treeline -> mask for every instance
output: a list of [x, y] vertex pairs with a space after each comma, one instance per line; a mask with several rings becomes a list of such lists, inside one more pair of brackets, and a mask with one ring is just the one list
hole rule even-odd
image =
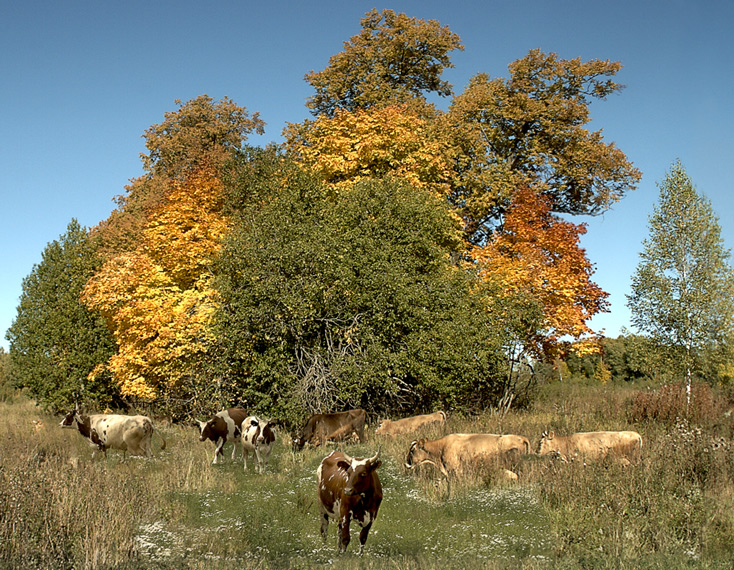
[[[314, 118], [286, 127], [283, 146], [248, 147], [248, 135], [264, 132], [264, 120], [227, 98], [218, 101], [204, 95], [182, 104], [145, 132], [144, 175], [131, 181], [109, 218], [89, 230], [73, 221], [25, 280], [17, 317], [8, 333], [12, 381], [50, 409], [62, 409], [80, 401], [96, 408], [146, 404], [177, 418], [239, 403], [254, 412], [294, 420], [311, 411], [359, 406], [381, 414], [446, 408], [466, 412], [513, 401], [532, 362], [553, 362], [573, 348], [582, 360], [600, 349], [587, 320], [607, 307], [607, 294], [592, 280], [593, 268], [578, 240], [587, 229], [558, 214], [599, 214], [634, 188], [642, 175], [616, 146], [588, 129], [590, 102], [623, 89], [611, 79], [621, 67], [619, 62], [568, 60], [536, 50], [510, 65], [506, 79], [477, 74], [458, 96], [440, 76], [451, 63], [448, 53], [463, 47], [458, 36], [438, 23], [374, 9], [362, 19], [362, 29], [324, 69], [305, 76], [316, 93], [306, 102]], [[426, 99], [430, 93], [451, 98], [447, 111], [440, 110]]]

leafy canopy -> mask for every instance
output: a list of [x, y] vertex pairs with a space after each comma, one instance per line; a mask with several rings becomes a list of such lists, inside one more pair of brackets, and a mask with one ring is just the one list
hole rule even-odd
[[106, 360], [115, 350], [114, 342], [100, 316], [80, 303], [80, 295], [87, 280], [100, 265], [94, 241], [89, 238], [87, 230], [73, 219], [62, 236], [46, 246], [40, 262], [23, 281], [23, 290], [15, 319], [5, 336], [9, 340], [12, 375], [17, 386], [28, 389], [33, 398], [44, 406], [56, 412], [71, 409], [79, 398], [104, 408], [119, 402], [119, 394], [111, 384], [109, 375], [101, 375], [94, 381], [87, 380], [98, 362]]
[[427, 22], [388, 10], [379, 11], [372, 9], [361, 21], [362, 31], [344, 44], [344, 50], [330, 58], [327, 68], [319, 72], [311, 71], [304, 77], [317, 93], [307, 100], [307, 105], [314, 115], [324, 115], [332, 117], [339, 108], [350, 111], [405, 102], [415, 98], [421, 98], [427, 93], [435, 93], [441, 96], [449, 96], [452, 92], [452, 85], [440, 78], [444, 69], [453, 66], [447, 53], [456, 50], [464, 50], [459, 37], [433, 19]]

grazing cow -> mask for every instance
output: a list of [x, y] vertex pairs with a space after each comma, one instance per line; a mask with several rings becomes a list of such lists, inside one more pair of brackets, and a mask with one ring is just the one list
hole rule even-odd
[[340, 451], [334, 451], [323, 459], [317, 471], [318, 504], [321, 517], [321, 536], [326, 540], [330, 518], [338, 522], [338, 543], [340, 552], [345, 552], [350, 541], [350, 521], [352, 517], [361, 526], [359, 554], [362, 554], [370, 529], [377, 515], [383, 496], [381, 484], [376, 470], [381, 466], [379, 451], [372, 457], [364, 459], [353, 458]]
[[464, 468], [483, 465], [493, 460], [502, 459], [516, 455], [526, 455], [530, 449], [529, 439], [519, 435], [473, 434], [451, 434], [436, 440], [428, 440], [424, 438], [412, 442], [404, 466], [409, 469], [422, 464], [430, 464], [434, 466], [448, 479], [450, 474], [461, 474]]
[[360, 408], [344, 412], [317, 414], [311, 416], [299, 436], [293, 440], [294, 449], [301, 450], [307, 442], [313, 445], [321, 445], [330, 440], [340, 440], [349, 438], [355, 432], [360, 442], [364, 442], [364, 428], [366, 421], [366, 412]]
[[392, 421], [388, 419], [382, 421], [380, 425], [376, 430], [376, 435], [387, 435], [392, 436], [414, 432], [421, 428], [434, 423], [442, 423], [446, 421], [446, 414], [442, 410], [431, 414], [419, 415], [398, 420]]
[[245, 472], [247, 469], [247, 459], [249, 452], [254, 452], [256, 463], [256, 468], [259, 473], [263, 472], [268, 463], [276, 437], [273, 427], [275, 423], [253, 416], [249, 416], [242, 422], [242, 449], [244, 466]]
[[215, 444], [215, 449], [214, 458], [211, 464], [216, 464], [221, 456], [223, 462], [223, 449], [225, 444], [229, 442], [233, 443], [232, 459], [235, 460], [237, 445], [236, 443], [241, 434], [241, 426], [247, 415], [246, 411], [240, 408], [232, 408], [218, 412], [213, 418], [205, 422], [201, 421], [198, 422], [200, 430], [200, 441], [212, 440]]
[[[69, 428], [76, 423], [79, 433], [88, 439], [91, 445], [106, 454], [108, 448], [130, 452], [130, 455], [152, 457], [152, 450], [151, 443], [153, 434], [156, 433], [151, 420], [146, 416], [133, 416], [106, 414], [85, 415], [76, 410], [68, 413], [60, 423], [60, 427]], [[165, 449], [166, 445], [165, 439], [160, 436], [162, 440], [161, 449]]]
[[629, 463], [629, 457], [639, 456], [642, 446], [642, 437], [635, 431], [604, 431], [602, 432], [581, 432], [566, 436], [556, 436], [554, 432], [543, 432], [538, 446], [538, 454], [543, 455], [551, 454], [560, 458], [564, 461], [569, 461], [574, 459], [578, 456], [588, 459], [602, 459], [609, 455], [621, 457], [624, 463]]

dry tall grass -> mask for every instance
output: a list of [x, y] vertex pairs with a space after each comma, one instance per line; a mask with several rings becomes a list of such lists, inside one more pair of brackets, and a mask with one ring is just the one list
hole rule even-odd
[[[447, 425], [429, 428], [423, 435], [433, 439], [454, 432], [518, 433], [527, 436], [535, 447], [541, 432], [550, 428], [560, 434], [603, 429], [636, 429], [644, 438], [642, 459], [626, 467], [612, 460], [587, 465], [527, 457], [514, 466], [521, 480], [513, 486], [501, 481], [495, 468], [476, 470], [453, 484], [449, 500], [434, 469], [406, 470], [402, 464], [413, 436], [385, 438], [372, 435], [368, 443], [347, 449], [356, 456], [374, 452], [379, 445], [384, 462], [381, 472], [386, 498], [362, 559], [350, 553], [340, 559], [340, 567], [381, 569], [512, 568], [730, 568], [734, 553], [734, 458], [731, 447], [734, 424], [718, 402], [691, 421], [651, 417], [652, 403], [665, 410], [680, 403], [657, 402], [673, 390], [641, 391], [628, 386], [589, 387], [559, 384], [546, 387], [532, 409], [468, 418], [450, 416]], [[57, 419], [46, 415], [26, 400], [0, 405], [0, 567], [52, 569], [229, 568], [319, 568], [329, 566], [336, 553], [334, 543], [320, 544], [314, 489], [314, 470], [327, 450], [314, 449], [295, 454], [281, 441], [265, 476], [243, 472], [241, 461], [211, 466], [211, 445], [199, 442], [194, 427], [168, 426], [161, 428], [168, 445], [151, 460], [131, 458], [110, 450], [108, 458], [91, 459], [91, 447], [73, 430], [60, 430]]]

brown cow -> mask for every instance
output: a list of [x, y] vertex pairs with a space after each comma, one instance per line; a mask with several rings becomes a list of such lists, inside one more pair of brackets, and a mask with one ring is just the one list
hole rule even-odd
[[642, 437], [635, 431], [603, 431], [601, 432], [583, 432], [575, 433], [569, 436], [556, 436], [554, 432], [543, 432], [538, 446], [538, 454], [543, 455], [552, 454], [567, 462], [579, 456], [589, 459], [602, 459], [609, 455], [619, 456], [627, 462], [630, 457], [639, 456], [642, 445]]
[[376, 435], [387, 435], [392, 436], [414, 432], [423, 427], [436, 423], [442, 423], [446, 421], [446, 414], [442, 410], [434, 413], [414, 416], [393, 421], [388, 419], [382, 421], [380, 425], [376, 430]]
[[350, 521], [352, 517], [362, 527], [359, 535], [360, 545], [359, 553], [362, 554], [370, 529], [377, 515], [383, 496], [381, 484], [376, 470], [381, 466], [379, 451], [372, 457], [364, 459], [353, 458], [340, 451], [334, 451], [323, 459], [317, 471], [317, 485], [319, 509], [321, 517], [321, 535], [326, 541], [330, 517], [338, 521], [338, 543], [340, 552], [345, 552], [350, 541]]
[[424, 438], [412, 442], [405, 463], [406, 468], [411, 469], [418, 465], [425, 464], [433, 465], [448, 479], [450, 474], [460, 475], [465, 467], [480, 466], [494, 460], [513, 455], [526, 455], [530, 449], [530, 444], [528, 439], [522, 436], [509, 434], [505, 435], [489, 434], [451, 434], [436, 440], [428, 440]]
[[[76, 423], [79, 433], [89, 440], [90, 444], [106, 455], [107, 449], [111, 448], [121, 450], [135, 456], [152, 457], [152, 436], [156, 432], [150, 419], [146, 416], [131, 416], [112, 414], [100, 414], [86, 415], [77, 410], [73, 410], [66, 415], [59, 425], [64, 428], [70, 428]], [[167, 442], [160, 436], [162, 440], [161, 449], [165, 449]]]
[[294, 450], [301, 450], [307, 442], [313, 445], [321, 445], [330, 440], [340, 440], [349, 438], [355, 432], [360, 442], [364, 442], [364, 428], [366, 421], [366, 412], [360, 408], [347, 411], [334, 413], [316, 414], [311, 416], [298, 437], [293, 440]]
[[231, 408], [219, 412], [212, 418], [206, 422], [198, 421], [200, 432], [200, 441], [210, 440], [215, 442], [215, 452], [212, 464], [217, 464], [219, 458], [223, 459], [223, 446], [230, 441], [233, 445], [232, 459], [235, 459], [237, 447], [237, 440], [241, 437], [242, 424], [247, 416], [247, 412], [241, 408]]

